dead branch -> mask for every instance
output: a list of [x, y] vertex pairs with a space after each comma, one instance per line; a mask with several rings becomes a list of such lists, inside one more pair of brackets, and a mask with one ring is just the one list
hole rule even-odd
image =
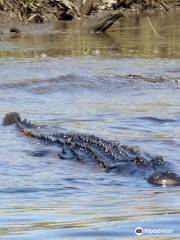
[[114, 13], [112, 12], [108, 13], [104, 18], [100, 20], [98, 24], [96, 24], [93, 28], [94, 31], [98, 33], [100, 32], [104, 32], [114, 24], [117, 20], [123, 16], [123, 15], [122, 11]]

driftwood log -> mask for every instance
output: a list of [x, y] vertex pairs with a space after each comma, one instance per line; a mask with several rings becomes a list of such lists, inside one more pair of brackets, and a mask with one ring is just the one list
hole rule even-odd
[[113, 11], [112, 12], [108, 12], [105, 16], [100, 19], [98, 19], [98, 23], [95, 24], [91, 27], [93, 31], [98, 32], [96, 33], [104, 32], [108, 29], [118, 20], [119, 20], [119, 18], [123, 17], [123, 11], [117, 11], [119, 12]]

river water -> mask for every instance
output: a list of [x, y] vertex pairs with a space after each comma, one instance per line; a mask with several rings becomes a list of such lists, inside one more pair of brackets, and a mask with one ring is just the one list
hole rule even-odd
[[[106, 34], [96, 34], [86, 31], [82, 23], [64, 23], [41, 25], [16, 25], [24, 31], [21, 35], [8, 34], [8, 29], [12, 24], [0, 24], [5, 34], [0, 36], [0, 120], [7, 112], [16, 111], [35, 122], [47, 125], [48, 131], [62, 129], [78, 132], [85, 132], [131, 145], [137, 145], [144, 151], [154, 154], [159, 154], [172, 163], [180, 174], [180, 58], [180, 44], [179, 11], [171, 13], [150, 16], [150, 20], [160, 37], [155, 36], [146, 16], [140, 18], [135, 16], [121, 20]], [[89, 167], [67, 159], [61, 160], [57, 157], [58, 147], [50, 147], [33, 139], [26, 138], [19, 133], [15, 126], [0, 127], [0, 239], [64, 239], [93, 239], [97, 240], [114, 239], [137, 239], [134, 231], [136, 227], [144, 228], [144, 234], [140, 239], [180, 239], [180, 187], [156, 187], [149, 184], [143, 179], [118, 175], [114, 173], [105, 173], [96, 168]], [[48, 149], [51, 154], [39, 158], [37, 152]]]

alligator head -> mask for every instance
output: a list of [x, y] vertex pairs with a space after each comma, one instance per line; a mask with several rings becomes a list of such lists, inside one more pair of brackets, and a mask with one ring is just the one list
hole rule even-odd
[[157, 172], [153, 174], [148, 178], [148, 182], [154, 185], [161, 186], [180, 186], [180, 177], [176, 174], [172, 172]]

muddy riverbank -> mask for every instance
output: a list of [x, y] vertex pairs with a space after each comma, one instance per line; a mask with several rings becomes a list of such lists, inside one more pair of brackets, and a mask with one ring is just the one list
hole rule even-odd
[[14, 22], [2, 23], [0, 25], [0, 29], [4, 33], [0, 35], [0, 57], [34, 57], [47, 56], [51, 57], [68, 56], [100, 56], [107, 57], [111, 56], [120, 57], [135, 57], [152, 58], [156, 57], [165, 58], [180, 58], [180, 46], [179, 42], [180, 34], [178, 26], [180, 10], [176, 8], [176, 11], [170, 11], [163, 14], [154, 13], [149, 16], [151, 22], [156, 30], [157, 36], [155, 34], [149, 23], [146, 15], [141, 15], [134, 13], [129, 19], [129, 16], [124, 16], [121, 20], [117, 22], [104, 34], [97, 34], [91, 31], [87, 31], [86, 25], [88, 25], [90, 19], [74, 21], [59, 21], [55, 23], [48, 23], [42, 24], [18, 22], [15, 25], [22, 32], [18, 33], [11, 32], [9, 31], [14, 25]]
[[120, 11], [123, 12], [123, 16], [127, 12], [129, 16], [135, 12], [137, 13], [141, 13], [145, 11], [154, 11], [158, 10], [165, 11], [173, 11], [178, 8], [180, 4], [177, 0], [156, 0], [158, 1], [150, 0], [101, 0], [97, 1], [87, 0], [76, 0], [72, 1], [64, 0], [45, 0], [41, 1], [37, 0], [24, 0], [20, 1], [8, 0], [0, 0], [0, 14], [1, 22], [8, 22], [12, 20], [19, 22], [29, 22], [38, 23], [51, 22], [65, 20], [76, 20], [83, 19], [96, 16], [95, 17], [103, 15], [104, 13], [108, 14], [114, 14]]

